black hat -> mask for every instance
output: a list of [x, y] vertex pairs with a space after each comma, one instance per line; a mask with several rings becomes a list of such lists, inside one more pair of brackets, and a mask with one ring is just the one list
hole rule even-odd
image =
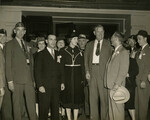
[[74, 31], [67, 37], [69, 38], [78, 37], [77, 32], [76, 34], [76, 30], [72, 30]]
[[147, 31], [143, 30], [139, 30], [138, 34], [137, 35], [137, 36], [140, 35], [144, 37], [148, 37], [148, 35]]
[[87, 39], [85, 34], [79, 34], [78, 39]]
[[65, 37], [61, 36], [63, 37], [57, 37], [57, 42], [63, 40], [65, 41]]
[[15, 26], [15, 28], [20, 27], [24, 27], [25, 28], [24, 24], [22, 22], [18, 22]]
[[45, 41], [45, 38], [43, 37], [38, 37], [37, 40], [37, 42]]
[[4, 34], [7, 35], [7, 33], [5, 29], [0, 29], [0, 34]]

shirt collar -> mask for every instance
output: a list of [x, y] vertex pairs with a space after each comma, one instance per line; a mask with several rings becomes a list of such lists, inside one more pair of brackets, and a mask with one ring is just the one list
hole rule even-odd
[[51, 54], [52, 49], [53, 50], [55, 49], [47, 47], [47, 49]]
[[148, 46], [148, 43], [147, 43], [142, 47], [142, 51], [146, 46], [147, 44]]
[[0, 47], [3, 49], [4, 46], [0, 43]]
[[[99, 40], [95, 39], [95, 42], [98, 43], [98, 41]], [[104, 39], [100, 40], [100, 43], [104, 42], [103, 41], [103, 40]]]
[[115, 53], [117, 51], [120, 46], [123, 46], [121, 45], [117, 46], [115, 49]]

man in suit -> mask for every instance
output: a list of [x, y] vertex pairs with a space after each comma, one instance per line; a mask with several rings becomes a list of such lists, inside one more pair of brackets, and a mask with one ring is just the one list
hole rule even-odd
[[111, 40], [111, 42], [115, 49], [113, 54], [107, 65], [106, 76], [105, 82], [105, 86], [109, 89], [108, 95], [109, 103], [109, 119], [112, 120], [124, 120], [125, 116], [124, 115], [124, 104], [119, 104], [115, 103], [115, 101], [110, 98], [110, 90], [114, 90], [115, 91], [121, 86], [125, 86], [125, 82], [126, 76], [128, 72], [129, 64], [129, 54], [127, 50], [122, 46], [123, 40], [124, 40], [122, 34], [118, 32], [115, 32], [112, 37]]
[[[90, 118], [90, 111], [89, 96], [89, 87], [87, 83], [87, 80], [85, 80], [84, 86], [85, 84], [84, 89], [84, 96], [85, 100], [84, 105], [84, 114], [85, 114], [87, 119]], [[85, 48], [88, 41], [88, 39], [87, 39], [85, 34], [79, 34], [78, 41], [78, 43], [80, 50], [83, 54], [84, 55]]]
[[6, 76], [9, 88], [13, 94], [12, 95], [13, 101], [13, 105], [14, 119], [17, 120], [22, 120], [22, 113], [24, 106], [24, 102], [27, 109], [27, 112], [30, 120], [36, 120], [35, 103], [35, 93], [33, 83], [32, 64], [33, 64], [32, 55], [30, 51], [30, 48], [23, 39], [24, 34], [25, 36], [26, 30], [24, 24], [20, 22], [18, 22], [15, 26], [14, 30], [15, 36], [15, 38], [7, 43], [6, 46]]
[[[2, 75], [0, 75], [0, 77], [1, 77], [5, 78], [5, 82], [3, 83], [5, 83], [5, 87], [4, 88], [5, 93], [3, 97], [3, 100], [1, 108], [1, 114], [2, 118], [0, 119], [5, 120], [13, 120], [12, 109], [12, 104], [11, 93], [8, 89], [8, 85], [6, 81], [7, 81], [6, 79], [4, 71], [2, 70], [0, 70], [1, 73], [2, 71]], [[2, 50], [1, 55], [3, 56], [0, 56], [0, 59], [3, 59], [1, 60], [0, 61], [2, 61], [3, 65], [4, 65], [5, 62], [4, 63], [5, 49], [5, 45], [7, 37], [7, 35], [6, 30], [2, 29], [0, 31], [1, 35], [0, 36], [2, 37], [0, 45], [2, 49], [0, 50]], [[4, 84], [1, 84], [0, 82], [0, 85], [4, 85]], [[4, 66], [3, 70], [5, 68], [5, 66]], [[1, 93], [3, 93], [2, 91]]]
[[5, 91], [4, 86], [5, 88], [5, 61], [3, 52], [3, 48], [6, 41], [6, 31], [4, 29], [0, 29], [0, 111], [1, 113], [1, 108], [3, 100], [3, 98]]
[[[106, 64], [112, 53], [110, 42], [105, 39], [104, 38], [104, 29], [102, 25], [97, 25], [94, 30], [94, 34], [96, 37], [97, 38], [93, 41], [89, 42], [86, 46], [84, 57], [85, 59], [85, 65], [86, 79], [88, 80], [90, 95], [90, 115], [92, 120], [99, 120], [101, 116], [101, 120], [107, 120], [108, 118], [108, 111], [107, 94], [107, 90], [108, 89], [104, 88], [104, 76], [105, 68]], [[99, 110], [100, 107], [100, 112]], [[100, 102], [100, 104], [98, 103]], [[100, 98], [100, 101], [99, 100]], [[101, 112], [101, 115], [100, 114]]]
[[147, 31], [141, 30], [140, 30], [137, 35], [138, 42], [141, 47], [141, 49], [137, 54], [137, 60], [136, 58], [139, 68], [139, 74], [137, 75], [136, 82], [137, 87], [136, 88], [135, 106], [136, 116], [136, 120], [148, 120], [147, 116], [148, 114], [148, 109], [150, 97], [150, 84], [148, 80], [148, 76], [150, 72], [150, 62], [149, 64], [150, 58], [150, 47], [147, 42], [148, 38], [147, 40], [148, 35]]
[[57, 56], [58, 54], [56, 50], [55, 51], [56, 43], [56, 36], [51, 34], [49, 34], [47, 40], [46, 39], [47, 46], [43, 51], [39, 52], [37, 59], [36, 68], [35, 72], [37, 77], [36, 76], [36, 81], [37, 87], [39, 91], [39, 120], [47, 120], [48, 118], [48, 114], [50, 108], [51, 110], [51, 112], [52, 120], [59, 120], [59, 100], [60, 82], [59, 80], [60, 78], [59, 64], [57, 61]]

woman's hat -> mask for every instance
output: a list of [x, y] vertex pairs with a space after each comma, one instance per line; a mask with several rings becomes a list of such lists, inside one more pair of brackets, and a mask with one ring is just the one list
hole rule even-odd
[[110, 95], [111, 99], [115, 101], [115, 103], [121, 104], [127, 102], [129, 100], [130, 96], [130, 94], [128, 90], [123, 86], [119, 87], [116, 91], [112, 90], [110, 91]]

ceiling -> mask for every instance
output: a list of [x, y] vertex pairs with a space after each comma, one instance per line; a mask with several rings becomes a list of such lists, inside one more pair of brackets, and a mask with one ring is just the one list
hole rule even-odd
[[1, 5], [7, 5], [24, 6], [35, 6], [52, 7], [69, 8], [85, 8], [90, 9], [88, 8], [105, 9], [114, 9], [131, 10], [150, 10], [150, 0], [1, 0]]

